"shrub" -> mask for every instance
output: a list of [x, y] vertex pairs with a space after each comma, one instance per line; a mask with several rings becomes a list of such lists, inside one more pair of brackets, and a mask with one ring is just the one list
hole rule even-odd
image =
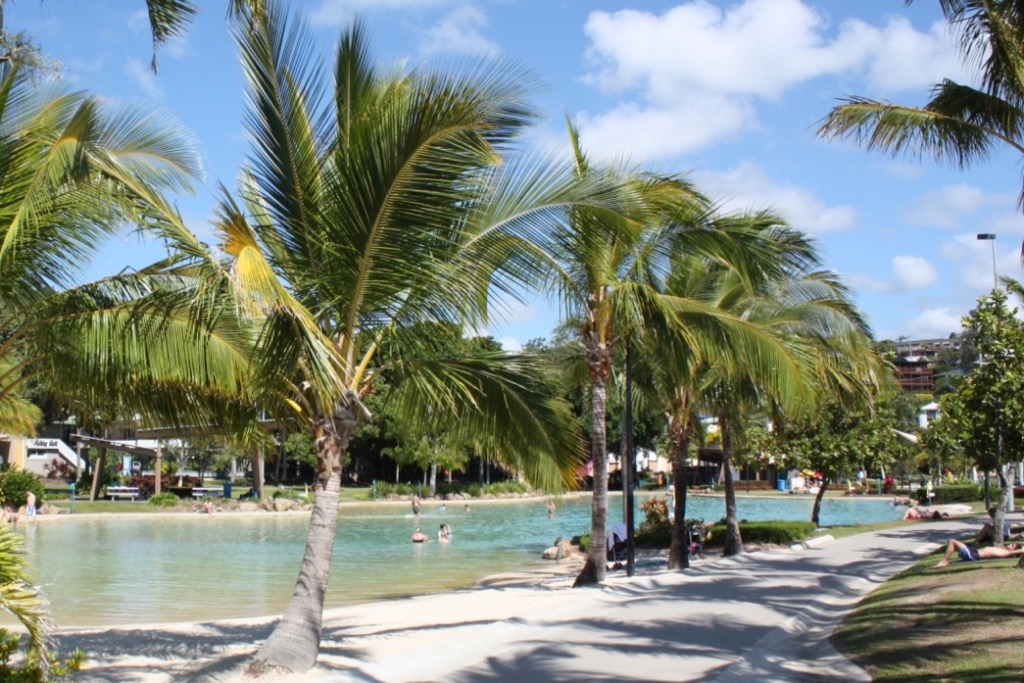
[[[984, 499], [984, 489], [982, 485], [971, 483], [966, 484], [946, 485], [935, 487], [933, 491], [934, 495], [932, 502], [936, 504], [963, 503], [977, 502]], [[920, 487], [911, 494], [917, 501], [923, 503], [928, 503], [927, 494], [927, 488]], [[997, 487], [992, 487], [993, 495]]]
[[168, 492], [155, 495], [149, 498], [149, 504], [160, 507], [174, 507], [179, 503], [180, 499], [176, 494]]
[[11, 658], [19, 652], [21, 635], [9, 633], [6, 629], [0, 629], [0, 679], [6, 683], [28, 683], [59, 682], [70, 678], [72, 672], [80, 671], [87, 658], [83, 650], [76, 648], [63, 663], [54, 655], [48, 655], [47, 671], [44, 672], [38, 661], [27, 659], [17, 665], [11, 664]]
[[41, 505], [45, 491], [43, 484], [35, 474], [15, 467], [11, 467], [0, 472], [0, 503], [12, 506], [15, 510], [26, 504], [27, 498], [26, 493], [30, 490], [35, 494], [37, 506]]
[[[812, 536], [817, 527], [814, 523], [807, 521], [770, 521], [754, 522], [740, 521], [740, 529], [743, 543], [760, 543], [780, 545], [790, 545]], [[725, 540], [725, 524], [720, 522], [711, 526], [708, 530], [707, 545], [723, 545]]]

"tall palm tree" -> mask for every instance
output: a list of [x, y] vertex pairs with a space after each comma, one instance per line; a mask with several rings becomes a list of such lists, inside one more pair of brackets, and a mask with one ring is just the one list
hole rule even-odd
[[798, 413], [812, 407], [818, 395], [832, 395], [839, 389], [869, 393], [884, 381], [881, 372], [882, 363], [872, 349], [870, 331], [863, 317], [850, 300], [847, 288], [831, 273], [817, 270], [818, 257], [812, 251], [801, 268], [777, 270], [774, 277], [767, 278], [753, 291], [745, 292], [736, 300], [737, 311], [743, 318], [772, 332], [789, 348], [798, 360], [790, 386], [798, 389], [788, 395], [780, 393], [776, 377], [748, 364], [720, 364], [710, 371], [708, 401], [718, 418], [722, 437], [723, 475], [726, 503], [726, 555], [742, 552], [731, 464], [734, 453], [745, 446], [746, 425], [751, 415], [769, 416], [778, 420], [787, 413]]
[[253, 668], [282, 667], [301, 673], [314, 665], [319, 648], [323, 607], [338, 520], [341, 465], [358, 425], [372, 418], [363, 401], [380, 377], [391, 385], [392, 415], [472, 441], [490, 458], [511, 464], [535, 483], [556, 488], [567, 486], [582, 456], [581, 442], [562, 403], [551, 400], [524, 359], [498, 354], [443, 358], [431, 353], [388, 354], [381, 349], [414, 349], [432, 344], [421, 336], [428, 322], [434, 330], [478, 328], [501, 296], [522, 289], [536, 274], [529, 261], [519, 256], [521, 243], [542, 241], [551, 225], [563, 221], [567, 208], [587, 197], [615, 199], [613, 194], [575, 181], [566, 164], [514, 155], [516, 138], [535, 117], [528, 100], [533, 78], [516, 65], [486, 61], [449, 72], [426, 69], [382, 71], [373, 66], [361, 23], [344, 32], [336, 48], [330, 81], [317, 64], [311, 34], [272, 3], [263, 14], [247, 14], [237, 30], [249, 106], [247, 125], [255, 147], [237, 197], [223, 197], [217, 222], [231, 266], [236, 308], [261, 326], [251, 380], [286, 398], [297, 419], [313, 434], [318, 460], [313, 511], [298, 581], [283, 618], [258, 653]]
[[[830, 111], [820, 124], [818, 134], [825, 138], [851, 139], [869, 149], [918, 157], [931, 156], [941, 162], [949, 162], [963, 168], [988, 158], [998, 145], [1006, 145], [1019, 154], [1024, 153], [1024, 72], [1019, 68], [1024, 59], [1024, 3], [1020, 0], [939, 0], [944, 14], [959, 34], [962, 59], [968, 64], [979, 69], [980, 87], [965, 85], [946, 79], [934, 86], [929, 101], [922, 107], [899, 105], [861, 97], [851, 97]], [[1017, 205], [1024, 209], [1024, 190], [1023, 186]]]
[[677, 177], [664, 177], [634, 169], [593, 166], [583, 150], [576, 127], [570, 121], [568, 129], [578, 179], [612, 178], [624, 194], [623, 204], [615, 209], [575, 206], [566, 225], [559, 226], [545, 252], [542, 248], [532, 253], [549, 271], [541, 286], [558, 299], [580, 345], [589, 378], [590, 428], [590, 466], [593, 472], [591, 529], [587, 560], [576, 580], [576, 586], [602, 582], [606, 574], [606, 541], [608, 514], [607, 396], [616, 347], [626, 335], [652, 335], [666, 319], [666, 311], [659, 311], [659, 285], [663, 282], [667, 252], [680, 231], [695, 224], [704, 213], [708, 202], [691, 184]]
[[[685, 521], [689, 447], [700, 431], [699, 413], [713, 406], [714, 379], [727, 368], [745, 368], [748, 373], [761, 376], [776, 394], [788, 397], [799, 394], [804, 356], [773, 328], [748, 317], [746, 303], [770, 280], [777, 279], [782, 273], [805, 267], [815, 259], [813, 247], [802, 235], [785, 227], [781, 218], [769, 212], [753, 212], [717, 217], [712, 223], [716, 230], [732, 238], [733, 248], [714, 257], [692, 251], [683, 251], [675, 258], [665, 291], [687, 311], [679, 316], [679, 335], [662, 344], [646, 359], [656, 366], [650, 377], [657, 379], [651, 389], [666, 409], [675, 490], [673, 531], [669, 555], [669, 569], [688, 567], [688, 538]], [[702, 338], [710, 341], [695, 345]]]

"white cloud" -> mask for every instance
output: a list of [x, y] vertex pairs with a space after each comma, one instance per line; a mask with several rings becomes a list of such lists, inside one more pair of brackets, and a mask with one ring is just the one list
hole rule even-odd
[[762, 167], [754, 163], [744, 162], [733, 169], [722, 172], [700, 172], [693, 174], [699, 186], [721, 201], [723, 211], [756, 210], [770, 208], [780, 211], [792, 226], [811, 234], [819, 234], [850, 229], [856, 226], [858, 218], [857, 210], [848, 206], [830, 206], [808, 190], [786, 182], [781, 182], [769, 177]]
[[[908, 88], [923, 88], [957, 71], [957, 52], [940, 22], [923, 34], [903, 18], [896, 17], [880, 28], [855, 19], [843, 23], [831, 38], [827, 18], [815, 8], [797, 0], [749, 0], [725, 9], [704, 0], [696, 0], [678, 5], [661, 14], [634, 10], [591, 12], [583, 28], [591, 43], [586, 54], [593, 68], [583, 79], [608, 94], [628, 95], [634, 100], [621, 102], [608, 114], [589, 116], [590, 126], [580, 125], [592, 153], [614, 157], [634, 154], [649, 159], [698, 150], [730, 134], [757, 126], [753, 102], [759, 99], [778, 100], [787, 90], [819, 77], [839, 74], [863, 77], [872, 89], [890, 92]], [[653, 142], [657, 133], [662, 145]]]
[[962, 183], [930, 192], [920, 196], [904, 213], [904, 219], [911, 224], [955, 229], [963, 227], [964, 220], [984, 210], [1014, 205], [1014, 197], [1008, 194], [990, 192]]
[[502, 51], [499, 46], [485, 37], [480, 30], [487, 26], [487, 16], [483, 11], [473, 5], [465, 5], [455, 9], [436, 24], [427, 30], [423, 44], [423, 51], [428, 54], [441, 52], [456, 53], [467, 53], [477, 55], [498, 54]]
[[[588, 150], [594, 158], [604, 160], [628, 158], [637, 158], [649, 161], [673, 157], [705, 147], [714, 141], [752, 124], [756, 115], [749, 103], [708, 93], [694, 95], [690, 100], [671, 107], [653, 107], [627, 103], [619, 106], [606, 113], [592, 116], [582, 112], [577, 121]], [[715, 111], [714, 117], [707, 116], [709, 111]]]
[[946, 307], [924, 310], [918, 315], [907, 322], [904, 333], [913, 338], [944, 338], [953, 332], [959, 332], [962, 327], [961, 322], [964, 312], [954, 312]]
[[158, 85], [158, 80], [148, 65], [139, 60], [134, 58], [130, 58], [125, 67], [124, 72], [128, 79], [133, 82], [144, 92], [147, 97], [155, 99], [160, 98], [163, 94], [161, 89]]
[[937, 269], [927, 260], [921, 257], [913, 256], [895, 256], [893, 260], [893, 272], [895, 285], [899, 290], [920, 289], [933, 285], [939, 281], [939, 275]]

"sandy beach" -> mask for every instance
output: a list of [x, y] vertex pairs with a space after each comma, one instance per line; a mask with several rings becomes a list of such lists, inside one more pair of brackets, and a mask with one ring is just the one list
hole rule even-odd
[[[929, 522], [786, 548], [765, 549], [729, 558], [708, 559], [681, 573], [664, 570], [664, 552], [640, 553], [634, 578], [614, 570], [602, 587], [570, 588], [582, 557], [552, 564], [540, 573], [491, 576], [472, 589], [347, 606], [325, 612], [321, 653], [315, 669], [302, 675], [265, 675], [259, 681], [375, 681], [379, 682], [454, 681], [714, 680], [719, 681], [868, 680], [866, 673], [837, 654], [828, 643], [828, 634], [860, 599], [876, 586], [939, 547], [949, 536], [976, 528], [977, 520], [964, 518]], [[232, 682], [248, 680], [242, 672], [276, 621], [269, 618], [58, 632], [57, 640], [63, 652], [79, 646], [91, 656], [85, 671], [75, 676], [75, 681], [205, 681]]]

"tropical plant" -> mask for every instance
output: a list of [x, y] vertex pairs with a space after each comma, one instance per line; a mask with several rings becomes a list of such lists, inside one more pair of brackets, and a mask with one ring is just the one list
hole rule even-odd
[[[481, 454], [515, 468], [531, 481], [554, 491], [570, 484], [582, 447], [563, 404], [551, 398], [534, 370], [522, 358], [498, 353], [437, 359], [408, 352], [435, 342], [420, 335], [422, 322], [449, 322], [476, 328], [485, 321], [494, 298], [522, 287], [534, 271], [518, 254], [519, 243], [540, 241], [551, 225], [563, 219], [567, 207], [590, 197], [609, 202], [615, 197], [601, 188], [574, 181], [564, 164], [513, 155], [515, 138], [534, 117], [528, 99], [532, 78], [515, 65], [487, 61], [450, 72], [421, 69], [383, 72], [373, 66], [361, 23], [343, 33], [334, 55], [333, 82], [326, 83], [312, 50], [314, 40], [299, 21], [291, 22], [275, 3], [264, 14], [246, 16], [237, 29], [249, 105], [247, 124], [255, 147], [237, 198], [224, 196], [217, 223], [230, 260], [237, 308], [260, 326], [257, 353], [250, 377], [267, 398], [276, 396], [314, 436], [318, 461], [312, 517], [298, 582], [283, 618], [259, 651], [253, 668], [282, 667], [302, 673], [314, 664], [319, 648], [322, 611], [337, 526], [341, 465], [358, 427], [372, 418], [364, 401], [380, 376], [388, 381], [395, 418], [473, 438]], [[408, 355], [381, 357], [381, 344], [390, 339]]]
[[[824, 138], [851, 139], [869, 149], [918, 157], [931, 156], [941, 162], [949, 162], [963, 168], [988, 158], [999, 144], [1005, 145], [1018, 154], [1024, 153], [1024, 73], [1019, 66], [1024, 60], [1024, 3], [1019, 0], [940, 0], [940, 6], [948, 21], [959, 32], [961, 57], [966, 64], [979, 68], [980, 85], [976, 88], [946, 79], [934, 86], [929, 101], [922, 107], [900, 105], [859, 97], [846, 98], [845, 103], [833, 108], [820, 124], [818, 134]], [[1024, 191], [1023, 187], [1017, 205], [1024, 209]]]
[[44, 672], [50, 663], [50, 633], [52, 627], [47, 618], [45, 599], [30, 579], [20, 536], [5, 524], [0, 526], [0, 608], [18, 620], [25, 629], [28, 637], [25, 666], [34, 671]]

